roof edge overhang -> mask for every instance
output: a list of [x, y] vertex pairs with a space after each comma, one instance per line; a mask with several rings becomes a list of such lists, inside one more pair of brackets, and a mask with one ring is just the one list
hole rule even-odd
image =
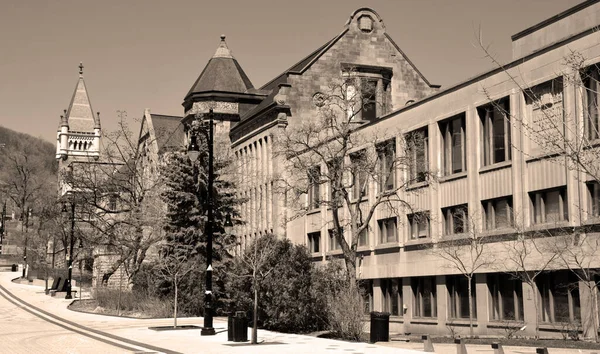
[[268, 96], [267, 94], [251, 93], [228, 92], [224, 91], [208, 91], [206, 92], [189, 94], [184, 100], [182, 104], [186, 110], [190, 109], [194, 102], [201, 101], [216, 100], [229, 102], [248, 103], [258, 103], [264, 99]]

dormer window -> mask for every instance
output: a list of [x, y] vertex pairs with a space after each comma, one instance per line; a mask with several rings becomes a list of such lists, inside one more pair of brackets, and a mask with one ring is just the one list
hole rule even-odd
[[349, 120], [355, 122], [368, 121], [372, 121], [390, 111], [389, 102], [391, 102], [391, 86], [392, 68], [358, 65], [346, 63], [342, 63], [342, 68], [345, 90], [345, 98], [347, 102], [347, 112]]

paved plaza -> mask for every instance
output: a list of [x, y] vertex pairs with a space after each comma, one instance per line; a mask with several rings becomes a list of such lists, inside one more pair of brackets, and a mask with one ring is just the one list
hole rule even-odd
[[[323, 353], [406, 354], [423, 352], [423, 344], [395, 341], [375, 344], [361, 343], [352, 343], [303, 335], [285, 334], [259, 329], [259, 345], [227, 342], [226, 321], [222, 318], [215, 318], [215, 327], [218, 333], [214, 336], [200, 336], [200, 330], [154, 331], [147, 327], [172, 325], [172, 319], [135, 319], [75, 312], [67, 308], [71, 300], [65, 300], [62, 293], [54, 298], [44, 294], [44, 288], [40, 286], [15, 283], [11, 281], [19, 276], [19, 272], [2, 272], [0, 276], [0, 349], [2, 353], [193, 353], [301, 353], [316, 354]], [[535, 347], [505, 347], [503, 351], [507, 354], [535, 354]], [[435, 344], [435, 352], [441, 354], [456, 354], [457, 350], [455, 344]], [[467, 345], [468, 353], [494, 353], [490, 346], [478, 345]], [[548, 353], [581, 354], [589, 354], [595, 351], [571, 349], [550, 349]], [[203, 319], [199, 317], [178, 319], [180, 325], [202, 325]]]

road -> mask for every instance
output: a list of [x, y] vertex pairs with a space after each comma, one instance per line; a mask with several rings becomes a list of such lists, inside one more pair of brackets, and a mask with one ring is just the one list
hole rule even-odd
[[129, 350], [91, 338], [67, 328], [60, 322], [38, 316], [11, 300], [4, 292], [0, 290], [0, 353], [14, 354], [45, 353], [50, 354], [103, 353], [132, 353], [134, 350]]

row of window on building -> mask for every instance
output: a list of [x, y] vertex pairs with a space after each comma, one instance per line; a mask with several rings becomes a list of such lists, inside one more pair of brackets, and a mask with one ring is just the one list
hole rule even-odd
[[[568, 220], [568, 210], [567, 191], [566, 187], [562, 187], [529, 193], [533, 224], [555, 224]], [[482, 224], [484, 231], [499, 230], [505, 229], [508, 231], [515, 227], [512, 203], [512, 197], [504, 197], [482, 201]], [[441, 208], [442, 221], [441, 219], [443, 236], [464, 234], [472, 231], [469, 221], [469, 213], [467, 204]], [[416, 213], [407, 214], [406, 241], [431, 238], [431, 220], [429, 212], [424, 211]], [[399, 235], [398, 216], [377, 220], [377, 244], [396, 243], [400, 241]], [[591, 219], [600, 217], [600, 183], [591, 181], [587, 186], [590, 215]], [[323, 250], [321, 231], [316, 231], [307, 234], [307, 241], [310, 252], [317, 253]], [[328, 229], [327, 251], [333, 251], [341, 248], [333, 233], [333, 229]], [[358, 247], [369, 246], [371, 234], [367, 228], [359, 235]]]
[[[438, 292], [439, 288], [436, 280], [445, 279], [445, 291], [447, 291], [447, 312], [444, 317], [450, 319], [469, 319], [469, 311], [468, 280], [464, 275], [453, 275], [441, 277], [413, 277], [408, 283], [409, 287], [403, 287], [402, 278], [392, 278], [380, 279], [381, 297], [382, 308], [377, 310], [388, 312], [393, 316], [403, 317], [410, 311], [411, 318], [438, 318]], [[509, 321], [524, 322], [524, 312], [523, 282], [508, 274], [500, 273], [486, 274], [486, 293], [478, 293], [474, 278], [471, 285], [472, 303], [472, 315], [475, 320], [485, 315], [489, 321]], [[548, 323], [581, 321], [579, 283], [578, 278], [571, 272], [567, 270], [542, 273], [535, 280], [541, 312], [541, 320]], [[366, 314], [373, 310], [373, 280], [363, 280], [361, 285]], [[481, 302], [488, 298], [488, 314], [477, 314], [477, 308], [478, 298]], [[405, 296], [411, 296], [412, 307], [406, 306]]]

